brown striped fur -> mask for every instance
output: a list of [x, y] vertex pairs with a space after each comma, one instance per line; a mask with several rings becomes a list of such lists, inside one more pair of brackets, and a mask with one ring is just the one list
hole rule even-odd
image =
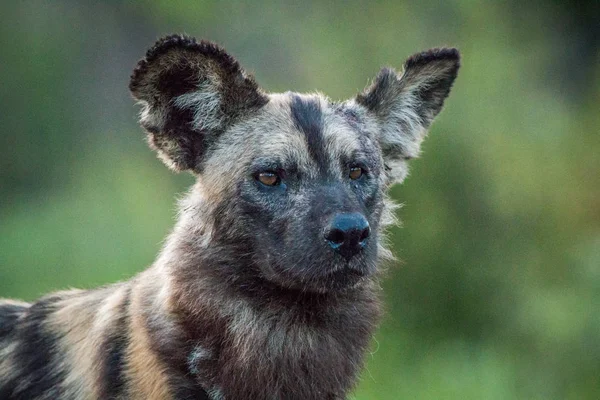
[[[394, 222], [393, 205], [387, 196], [388, 187], [406, 178], [408, 160], [418, 156], [420, 145], [434, 117], [438, 114], [457, 74], [459, 57], [456, 49], [436, 49], [410, 57], [401, 73], [385, 68], [365, 92], [346, 102], [333, 102], [321, 94], [266, 94], [229, 54], [215, 44], [175, 35], [160, 40], [136, 66], [129, 89], [142, 106], [141, 120], [150, 144], [169, 167], [194, 173], [198, 180], [181, 202], [179, 219], [154, 265], [129, 281], [89, 291], [72, 290], [53, 294], [30, 304], [6, 300], [0, 301], [0, 399], [210, 399], [215, 400], [344, 399], [356, 383], [366, 351], [381, 314], [379, 281], [382, 261], [390, 257], [383, 236], [385, 227]], [[342, 252], [326, 233], [335, 228], [335, 216], [344, 214], [368, 224], [358, 248]], [[265, 171], [278, 177], [273, 187], [259, 182], [259, 175]], [[358, 178], [349, 178], [350, 169], [362, 171]]]

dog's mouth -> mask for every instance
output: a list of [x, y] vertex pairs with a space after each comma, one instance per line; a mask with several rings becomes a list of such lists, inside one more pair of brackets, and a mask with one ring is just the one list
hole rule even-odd
[[337, 269], [325, 275], [319, 279], [322, 286], [328, 290], [340, 290], [354, 287], [366, 278], [369, 274], [365, 270], [346, 267]]
[[329, 266], [317, 265], [313, 266], [309, 271], [302, 272], [283, 268], [269, 268], [271, 273], [266, 276], [268, 280], [290, 289], [296, 290], [320, 292], [337, 291], [339, 290], [350, 289], [359, 285], [370, 277], [372, 273], [366, 264], [360, 263], [346, 263], [339, 265], [333, 265]]

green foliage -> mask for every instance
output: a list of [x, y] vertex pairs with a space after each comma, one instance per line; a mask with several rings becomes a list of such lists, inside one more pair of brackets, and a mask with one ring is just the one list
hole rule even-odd
[[398, 213], [404, 227], [390, 232], [399, 263], [391, 268], [385, 286], [388, 312], [354, 398], [359, 399], [600, 399], [600, 313], [600, 157], [600, 66], [591, 17], [574, 24], [581, 15], [555, 2], [534, 1], [529, 5], [513, 2], [446, 1], [396, 2], [305, 2], [285, 5], [269, 1], [240, 4], [214, 2], [161, 0], [133, 2], [2, 2], [0, 12], [11, 23], [0, 25], [1, 72], [4, 79], [0, 89], [0, 296], [33, 299], [49, 291], [73, 287], [91, 287], [130, 277], [151, 263], [174, 219], [174, 197], [192, 182], [191, 177], [171, 175], [145, 146], [126, 87], [131, 68], [155, 38], [169, 32], [183, 32], [220, 41], [270, 91], [319, 89], [336, 99], [354, 96], [383, 65], [399, 65], [411, 53], [439, 45], [456, 45], [463, 53], [463, 65], [453, 91], [405, 185], [394, 189], [393, 196], [405, 205]]

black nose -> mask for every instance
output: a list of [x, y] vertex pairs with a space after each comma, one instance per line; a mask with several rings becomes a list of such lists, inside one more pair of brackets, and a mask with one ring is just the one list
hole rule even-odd
[[369, 223], [363, 215], [358, 213], [343, 213], [335, 216], [328, 227], [325, 229], [324, 236], [331, 247], [347, 259], [349, 259], [359, 252], [366, 244], [370, 232]]

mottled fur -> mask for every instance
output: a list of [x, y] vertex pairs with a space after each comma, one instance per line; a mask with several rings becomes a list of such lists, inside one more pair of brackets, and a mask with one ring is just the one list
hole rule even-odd
[[[96, 290], [59, 292], [30, 304], [0, 301], [0, 399], [344, 399], [355, 384], [368, 346], [380, 316], [379, 281], [381, 260], [391, 257], [382, 239], [384, 227], [393, 222], [393, 206], [386, 194], [388, 187], [405, 179], [408, 159], [416, 157], [428, 126], [441, 109], [457, 73], [459, 55], [455, 49], [437, 49], [408, 58], [402, 74], [385, 68], [365, 92], [346, 102], [333, 102], [319, 94], [265, 94], [231, 56], [215, 44], [175, 35], [160, 40], [139, 63], [132, 76], [130, 90], [142, 106], [141, 121], [151, 145], [170, 168], [193, 172], [198, 180], [180, 204], [179, 220], [155, 263], [132, 280]], [[322, 236], [332, 218], [339, 213], [355, 213], [365, 217], [371, 227], [368, 242], [352, 257], [338, 255]], [[278, 186], [265, 186], [256, 179], [265, 170], [280, 177]], [[361, 167], [362, 177], [351, 181], [348, 169]]]

